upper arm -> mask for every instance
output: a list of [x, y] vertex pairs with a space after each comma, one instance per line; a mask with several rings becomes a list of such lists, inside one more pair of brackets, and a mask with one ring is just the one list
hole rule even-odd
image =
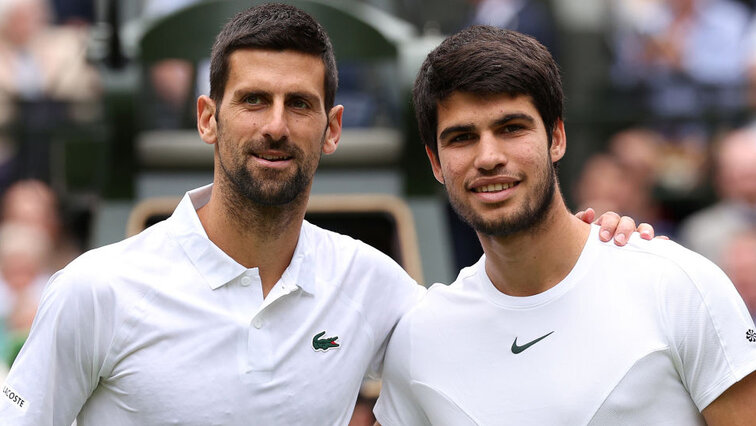
[[382, 374], [385, 354], [388, 343], [394, 329], [402, 316], [412, 308], [425, 295], [425, 288], [415, 282], [399, 265], [380, 254], [380, 258], [372, 263], [376, 265], [384, 264], [383, 269], [376, 279], [378, 283], [378, 290], [369, 295], [363, 296], [368, 298], [365, 304], [369, 304], [373, 308], [367, 308], [366, 314], [377, 339], [376, 344], [377, 349], [370, 363], [367, 374], [378, 379]]
[[683, 269], [669, 268], [670, 278], [664, 282], [660, 289], [665, 293], [659, 300], [663, 301], [661, 307], [668, 325], [671, 348], [677, 359], [680, 376], [692, 399], [702, 412], [730, 388], [756, 370], [756, 343], [749, 340], [754, 328], [753, 322], [747, 308], [730, 281], [721, 270], [702, 257], [694, 256]]
[[412, 390], [411, 383], [412, 343], [410, 333], [410, 323], [409, 318], [404, 318], [397, 326], [390, 340], [386, 354], [383, 375], [382, 388], [374, 410], [377, 419], [381, 424], [389, 426], [398, 425], [423, 425], [429, 423]]
[[[7, 419], [14, 425], [38, 425], [71, 424], [97, 383], [100, 372], [99, 365], [103, 359], [110, 337], [103, 334], [108, 327], [103, 327], [102, 304], [98, 302], [94, 291], [77, 277], [61, 272], [52, 277], [43, 295], [28, 338], [9, 373], [4, 386], [12, 389], [18, 397], [13, 400], [5, 392], [0, 403], [0, 417]], [[22, 406], [18, 402], [18, 398], [25, 400]]]
[[723, 393], [701, 412], [702, 413], [708, 425], [745, 426], [753, 424], [756, 414], [756, 372], [754, 372], [734, 384]]

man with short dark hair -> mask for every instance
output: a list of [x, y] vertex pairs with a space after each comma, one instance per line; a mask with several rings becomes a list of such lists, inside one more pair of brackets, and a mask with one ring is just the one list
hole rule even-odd
[[[49, 283], [27, 342], [14, 365], [0, 395], [0, 415], [3, 425], [70, 425], [76, 417], [79, 425], [243, 425], [348, 424], [364, 373], [381, 371], [385, 342], [399, 319], [425, 292], [389, 257], [357, 240], [318, 228], [303, 221], [312, 181], [321, 154], [333, 153], [340, 138], [343, 106], [333, 106], [337, 82], [332, 46], [322, 27], [311, 16], [291, 6], [267, 4], [239, 13], [222, 29], [213, 48], [211, 60], [211, 96], [201, 96], [197, 103], [198, 131], [204, 142], [215, 145], [213, 184], [188, 192], [170, 218], [127, 240], [86, 253], [55, 275]], [[618, 217], [607, 220], [616, 226]]]
[[436, 179], [444, 185], [457, 214], [475, 229], [485, 252], [477, 264], [462, 270], [453, 285], [434, 285], [417, 305], [405, 314], [395, 329], [386, 353], [382, 392], [374, 412], [383, 425], [449, 425], [536, 424], [540, 425], [627, 424], [752, 424], [756, 414], [756, 330], [747, 309], [725, 274], [703, 257], [669, 241], [632, 239], [622, 250], [594, 238], [600, 230], [571, 216], [559, 191], [555, 164], [564, 156], [566, 147], [560, 75], [548, 51], [534, 39], [512, 31], [477, 25], [448, 38], [426, 58], [415, 83], [414, 100], [422, 137]]
[[79, 425], [138, 425], [347, 424], [365, 372], [380, 371], [385, 343], [399, 316], [425, 292], [391, 258], [360, 242], [303, 222], [312, 180], [321, 154], [331, 154], [339, 142], [343, 106], [333, 106], [337, 80], [332, 46], [323, 28], [311, 16], [291, 6], [268, 4], [239, 13], [221, 31], [211, 53], [211, 96], [201, 96], [197, 103], [198, 131], [204, 142], [215, 145], [213, 185], [188, 192], [172, 216], [135, 237], [86, 253], [54, 276], [46, 290], [30, 336], [4, 384], [0, 410], [3, 425], [70, 425], [76, 417]]

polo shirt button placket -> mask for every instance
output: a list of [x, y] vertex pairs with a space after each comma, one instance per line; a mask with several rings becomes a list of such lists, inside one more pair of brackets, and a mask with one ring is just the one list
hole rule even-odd
[[243, 276], [241, 279], [241, 285], [245, 287], [249, 286], [252, 282], [252, 280], [251, 278], [247, 276]]

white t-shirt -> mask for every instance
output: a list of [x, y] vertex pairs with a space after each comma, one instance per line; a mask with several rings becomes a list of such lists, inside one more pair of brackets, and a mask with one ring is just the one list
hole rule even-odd
[[380, 370], [388, 336], [402, 314], [425, 293], [391, 258], [360, 242], [304, 222], [291, 263], [264, 300], [257, 268], [245, 269], [208, 240], [195, 211], [210, 199], [210, 186], [188, 193], [170, 218], [129, 239], [84, 254], [53, 277], [47, 287], [28, 340], [10, 372], [0, 397], [0, 417], [3, 425], [70, 425], [76, 417], [80, 426], [156, 425], [347, 424], [365, 372]]
[[434, 285], [423, 300], [399, 322], [387, 350], [382, 391], [375, 411], [381, 425], [581, 425], [704, 424], [700, 412], [726, 389], [756, 369], [756, 336], [752, 319], [740, 297], [725, 275], [708, 260], [674, 243], [660, 240], [646, 241], [633, 237], [625, 248], [599, 242], [595, 225], [578, 261], [567, 277], [553, 288], [531, 297], [510, 297], [496, 290], [485, 272], [485, 256], [473, 266], [463, 270], [451, 286]]

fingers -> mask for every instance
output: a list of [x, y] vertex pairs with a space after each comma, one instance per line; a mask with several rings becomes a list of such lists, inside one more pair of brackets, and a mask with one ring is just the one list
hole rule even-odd
[[631, 217], [627, 216], [623, 216], [620, 220], [614, 235], [614, 241], [616, 245], [621, 246], [625, 245], [629, 239], [632, 233], [636, 231], [636, 226], [635, 222]]
[[620, 216], [616, 213], [610, 211], [605, 213], [600, 216], [596, 222], [601, 228], [599, 232], [599, 237], [601, 241], [606, 242], [610, 240], [614, 234], [620, 221]]
[[634, 220], [628, 216], [624, 216], [620, 217], [617, 213], [611, 212], [607, 212], [600, 217], [596, 223], [600, 225], [601, 228], [599, 234], [600, 240], [606, 242], [613, 238], [616, 245], [620, 246], [624, 246], [629, 239], [631, 234], [636, 230], [636, 225]]
[[650, 224], [646, 223], [641, 223], [640, 225], [639, 223], [637, 230], [640, 234], [641, 238], [646, 240], [650, 240], [654, 238], [654, 229]]
[[[635, 220], [628, 216], [621, 216], [614, 212], [609, 211], [601, 215], [595, 223], [600, 225], [599, 237], [601, 241], [606, 242], [614, 238], [614, 243], [618, 246], [624, 246], [628, 241], [633, 232], [639, 232], [642, 238], [646, 240], [657, 239], [669, 240], [668, 236], [656, 236], [653, 226], [648, 223], [641, 223], [636, 227]], [[575, 216], [588, 223], [596, 213], [589, 208], [584, 211], [578, 212]]]
[[591, 208], [586, 208], [588, 209], [578, 212], [576, 215], [577, 218], [589, 224], [593, 222], [595, 218], [595, 211]]

